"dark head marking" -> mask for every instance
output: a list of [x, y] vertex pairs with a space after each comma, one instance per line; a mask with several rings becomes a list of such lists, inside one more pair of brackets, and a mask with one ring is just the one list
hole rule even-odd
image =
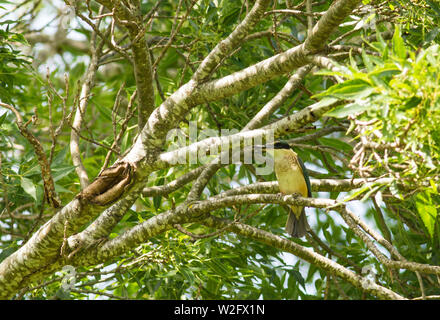
[[280, 141], [276, 141], [273, 145], [273, 148], [276, 149], [291, 149], [290, 145], [286, 142], [281, 140]]

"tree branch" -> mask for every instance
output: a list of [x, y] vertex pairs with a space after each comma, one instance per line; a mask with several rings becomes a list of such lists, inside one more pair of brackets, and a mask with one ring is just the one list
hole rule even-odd
[[382, 299], [400, 300], [405, 298], [389, 289], [371, 282], [365, 285], [367, 280], [337, 263], [323, 256], [293, 242], [285, 239], [273, 234], [239, 222], [232, 222], [226, 219], [211, 216], [202, 222], [202, 223], [210, 227], [217, 228], [222, 228], [231, 225], [229, 230], [237, 234], [266, 244], [292, 254], [326, 271], [343, 279], [358, 288]]

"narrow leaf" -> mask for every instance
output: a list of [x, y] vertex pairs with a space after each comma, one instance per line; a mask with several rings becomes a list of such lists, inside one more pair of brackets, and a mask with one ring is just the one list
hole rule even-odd
[[24, 177], [21, 177], [21, 186], [25, 192], [29, 194], [35, 200], [37, 200], [36, 191], [36, 187], [32, 180]]
[[437, 216], [437, 210], [435, 205], [432, 201], [430, 192], [425, 192], [423, 193], [419, 193], [416, 197], [416, 207], [419, 214], [424, 224], [428, 231], [432, 239], [434, 235], [434, 229], [435, 223]]
[[348, 116], [348, 115], [357, 114], [361, 113], [374, 107], [374, 105], [365, 104], [361, 105], [356, 103], [351, 103], [343, 106], [339, 106], [332, 110], [324, 114], [326, 116], [340, 118], [344, 118]]

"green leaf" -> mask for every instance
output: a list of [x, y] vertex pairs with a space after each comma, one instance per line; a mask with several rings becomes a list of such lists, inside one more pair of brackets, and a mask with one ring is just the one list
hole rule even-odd
[[21, 186], [25, 192], [29, 194], [35, 200], [37, 200], [36, 193], [36, 187], [32, 180], [24, 177], [21, 177]]
[[35, 174], [41, 175], [41, 169], [39, 165], [40, 164], [35, 164], [30, 168], [22, 173], [23, 176], [28, 176], [37, 175]]
[[331, 87], [327, 90], [315, 96], [316, 97], [322, 97], [326, 96], [335, 97], [341, 99], [361, 99], [366, 97], [370, 95], [374, 90], [369, 83], [363, 80], [359, 79], [354, 79], [352, 80], [348, 80], [342, 83], [337, 84]]
[[371, 195], [372, 194], [377, 191], [384, 186], [376, 183], [366, 183], [364, 186], [356, 189], [351, 190], [346, 198], [343, 199], [344, 203], [345, 202], [349, 201], [358, 197], [365, 192], [367, 193], [362, 197], [363, 198], [359, 201], [363, 202], [368, 199]]
[[54, 187], [56, 192], [59, 193], [73, 193], [72, 191], [67, 189], [62, 186], [57, 184], [56, 182], [54, 185]]
[[436, 1], [428, 0], [426, 0], [426, 3], [429, 4], [430, 7], [436, 12], [439, 17], [440, 17], [440, 7]]
[[160, 196], [157, 196], [153, 197], [153, 203], [154, 207], [156, 210], [156, 211], [160, 208], [162, 201], [162, 197]]
[[406, 50], [405, 45], [403, 39], [400, 34], [400, 29], [398, 25], [396, 25], [394, 35], [392, 40], [393, 42], [393, 53], [398, 57], [401, 59], [406, 59]]
[[389, 189], [392, 195], [397, 198], [402, 200], [404, 199], [398, 188], [397, 184], [394, 180], [389, 187]]
[[17, 247], [13, 246], [12, 246], [5, 249], [4, 248], [0, 248], [0, 262], [1, 262], [10, 255], [17, 250]]
[[434, 235], [434, 228], [436, 219], [438, 213], [435, 205], [432, 200], [430, 191], [425, 191], [425, 192], [417, 194], [416, 199], [416, 207], [419, 214], [424, 224], [428, 231], [432, 239]]
[[66, 161], [66, 156], [69, 151], [70, 151], [69, 144], [62, 149], [56, 153], [54, 157], [52, 162], [52, 166], [55, 166], [60, 164], [64, 164]]
[[178, 270], [172, 270], [168, 272], [167, 273], [158, 275], [158, 277], [164, 278], [169, 277], [175, 276], [177, 274]]
[[96, 103], [95, 105], [103, 117], [110, 121], [112, 120], [111, 114], [111, 110]]
[[428, 33], [426, 37], [426, 42], [430, 42], [434, 40], [439, 34], [440, 32], [440, 28], [435, 28], [429, 32]]
[[349, 144], [339, 139], [331, 138], [319, 138], [318, 141], [322, 143], [324, 145], [328, 146], [341, 150], [348, 152], [351, 152], [353, 149], [353, 147]]
[[357, 103], [351, 103], [343, 106], [339, 106], [332, 110], [324, 114], [326, 116], [340, 118], [344, 118], [348, 116], [349, 115], [358, 114], [375, 107], [374, 105], [367, 104], [361, 105]]
[[416, 107], [422, 100], [422, 99], [416, 96], [414, 96], [408, 100], [407, 101], [402, 108], [404, 110], [410, 109]]
[[370, 57], [365, 51], [366, 50], [362, 50], [362, 58], [365, 65], [368, 71], [372, 71], [374, 68], [374, 66], [372, 62], [372, 58], [371, 60]]
[[0, 124], [1, 126], [6, 117], [7, 113], [6, 112], [1, 116], [0, 117]]
[[63, 166], [61, 167], [53, 168], [52, 170], [54, 174], [53, 176], [53, 180], [56, 181], [57, 181], [68, 175], [70, 173], [74, 171], [75, 167], [73, 166]]
[[[338, 101], [338, 99], [331, 97], [325, 97], [318, 102], [309, 107], [312, 109], [314, 109], [322, 107], [328, 106]], [[315, 97], [319, 96], [317, 95], [313, 96]]]
[[374, 199], [375, 197], [376, 202], [379, 207], [384, 205], [384, 203], [382, 193], [381, 191], [378, 191], [375, 196]]
[[354, 85], [347, 85], [332, 93], [332, 95], [337, 97], [341, 99], [362, 99], [369, 96], [370, 94], [374, 92], [374, 88], [364, 84], [358, 84]]
[[189, 283], [192, 284], [194, 283], [196, 279], [195, 278], [193, 272], [192, 272], [189, 270], [183, 269], [183, 267], [180, 271], [180, 272]]
[[364, 202], [370, 198], [371, 194], [372, 194], [382, 187], [383, 186], [378, 185], [376, 186], [375, 186], [370, 190], [362, 197], [361, 202]]

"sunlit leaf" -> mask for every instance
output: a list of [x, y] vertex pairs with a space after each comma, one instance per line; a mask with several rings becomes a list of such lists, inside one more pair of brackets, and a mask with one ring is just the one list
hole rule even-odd
[[31, 196], [34, 200], [37, 200], [36, 192], [36, 187], [32, 180], [29, 179], [24, 177], [21, 177], [21, 186], [25, 192]]
[[366, 111], [367, 110], [374, 108], [374, 105], [369, 105], [367, 104], [361, 105], [357, 103], [351, 103], [343, 106], [339, 106], [332, 110], [326, 113], [325, 112], [325, 116], [340, 118], [344, 118], [350, 115], [358, 114]]
[[428, 231], [432, 239], [434, 235], [434, 228], [438, 212], [436, 206], [432, 200], [431, 193], [426, 191], [422, 193], [417, 194], [416, 199], [416, 204], [417, 210], [424, 224]]

